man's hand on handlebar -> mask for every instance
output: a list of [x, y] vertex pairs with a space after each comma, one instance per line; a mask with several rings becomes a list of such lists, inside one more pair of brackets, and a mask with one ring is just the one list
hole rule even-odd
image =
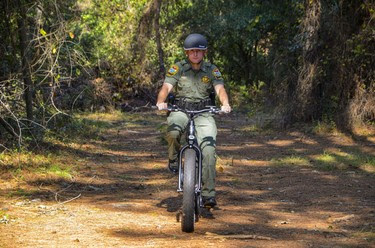
[[232, 109], [231, 109], [230, 105], [222, 105], [221, 107], [221, 111], [223, 111], [225, 113], [230, 113]]
[[156, 105], [159, 111], [164, 110], [168, 108], [168, 104], [164, 102], [160, 103], [157, 103]]

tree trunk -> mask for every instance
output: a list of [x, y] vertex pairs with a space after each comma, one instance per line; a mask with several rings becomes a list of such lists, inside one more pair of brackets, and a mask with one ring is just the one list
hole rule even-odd
[[254, 60], [254, 71], [253, 76], [254, 74], [253, 81], [253, 85], [255, 84], [258, 88], [259, 84], [259, 78], [260, 78], [258, 74], [259, 73], [258, 64], [258, 58], [257, 54], [258, 55], [257, 51], [258, 47], [258, 40], [256, 40], [254, 44], [253, 54]]
[[318, 106], [318, 100], [315, 91], [319, 82], [318, 80], [319, 70], [319, 63], [320, 55], [318, 51], [318, 33], [320, 29], [321, 13], [322, 13], [321, 0], [313, 0], [315, 1], [306, 0], [305, 16], [301, 26], [301, 33], [303, 38], [302, 42], [302, 57], [301, 62], [295, 95], [296, 101], [295, 107], [296, 105], [295, 117], [299, 120], [310, 120], [316, 117]]
[[19, 36], [19, 41], [22, 63], [22, 73], [24, 84], [24, 98], [26, 106], [26, 111], [27, 119], [33, 120], [33, 111], [32, 106], [33, 102], [32, 95], [32, 91], [33, 83], [31, 78], [30, 67], [28, 57], [28, 42], [27, 35], [26, 10], [22, 0], [18, 0], [18, 6], [20, 11], [18, 20]]
[[13, 73], [17, 67], [17, 55], [15, 47], [16, 48], [17, 47], [16, 43], [16, 39], [14, 29], [10, 19], [11, 19], [12, 11], [14, 11], [15, 7], [14, 7], [12, 2], [9, 2], [9, 0], [5, 1], [2, 1], [0, 5], [2, 22], [3, 34], [8, 34], [5, 36], [0, 36], [2, 39], [0, 42], [3, 44], [9, 44], [8, 48], [4, 48], [4, 52], [8, 52], [9, 54], [9, 50], [12, 54], [12, 58], [6, 58], [9, 63], [9, 69], [11, 73]]
[[155, 7], [156, 11], [155, 15], [154, 24], [155, 33], [157, 48], [159, 60], [159, 77], [163, 78], [165, 73], [164, 54], [162, 47], [161, 40], [161, 38], [159, 26], [160, 12], [162, 1], [163, 0], [155, 0]]
[[[362, 124], [369, 120], [374, 122], [375, 118], [375, 65], [374, 50], [375, 46], [374, 27], [375, 22], [371, 11], [375, 6], [374, 1], [364, 1], [366, 4], [356, 1], [346, 2], [341, 0], [339, 3], [340, 13], [337, 17], [336, 25], [332, 28], [336, 31], [334, 45], [339, 52], [337, 58], [339, 62], [336, 65], [332, 82], [339, 91], [339, 96], [338, 107], [336, 115], [336, 121], [337, 127], [344, 131], [352, 131], [357, 124]], [[355, 49], [362, 46], [363, 51]], [[353, 56], [355, 50], [357, 54]]]
[[154, 4], [161, 0], [153, 0], [149, 5], [144, 13], [141, 18], [138, 25], [135, 43], [135, 47], [134, 51], [135, 53], [133, 55], [137, 63], [138, 62], [142, 62], [145, 56], [145, 47], [147, 42], [150, 38], [152, 34], [153, 24], [154, 26], [155, 8], [156, 4]]
[[157, 46], [157, 50], [159, 61], [159, 72], [155, 74], [153, 80], [150, 81], [158, 81], [162, 78], [164, 78], [165, 71], [164, 58], [164, 53], [162, 47], [160, 31], [159, 26], [160, 12], [161, 8], [162, 0], [152, 0], [145, 11], [140, 20], [139, 23], [134, 43], [135, 43], [133, 57], [133, 63], [139, 65], [143, 67], [145, 62], [146, 50], [148, 42], [152, 37], [155, 31], [155, 41]]

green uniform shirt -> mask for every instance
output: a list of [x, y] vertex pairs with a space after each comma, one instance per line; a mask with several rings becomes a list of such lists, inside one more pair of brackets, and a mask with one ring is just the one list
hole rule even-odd
[[176, 97], [181, 99], [184, 98], [190, 102], [199, 102], [200, 100], [207, 99], [215, 86], [219, 84], [224, 84], [224, 81], [220, 72], [216, 66], [208, 62], [203, 61], [199, 70], [197, 71], [193, 70], [190, 63], [186, 59], [171, 66], [165, 78], [165, 82], [173, 85], [176, 89]]

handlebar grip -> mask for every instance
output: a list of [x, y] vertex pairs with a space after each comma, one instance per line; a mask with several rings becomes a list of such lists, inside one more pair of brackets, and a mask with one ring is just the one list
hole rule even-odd
[[[155, 110], [159, 110], [160, 109], [156, 106], [151, 106], [151, 109]], [[169, 108], [164, 108], [162, 109], [161, 110], [161, 111], [165, 110], [170, 111], [172, 110]]]

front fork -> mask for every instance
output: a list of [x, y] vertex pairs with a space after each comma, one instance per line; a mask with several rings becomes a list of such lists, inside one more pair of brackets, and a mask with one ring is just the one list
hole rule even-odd
[[195, 189], [195, 192], [198, 197], [200, 197], [201, 193], [202, 185], [202, 153], [200, 149], [197, 145], [193, 144], [188, 144], [184, 146], [183, 146], [180, 151], [179, 154], [179, 175], [177, 192], [183, 192], [182, 184], [183, 178], [183, 170], [182, 161], [183, 155], [186, 149], [193, 149], [195, 150], [198, 157], [198, 183]]

